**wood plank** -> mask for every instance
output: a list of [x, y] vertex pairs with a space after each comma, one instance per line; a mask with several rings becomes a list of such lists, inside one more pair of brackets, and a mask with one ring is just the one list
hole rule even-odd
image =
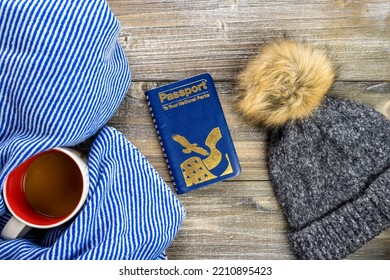
[[235, 1], [197, 1], [193, 3], [186, 1], [127, 1], [109, 0], [109, 4], [123, 26], [119, 40], [123, 47], [132, 69], [134, 81], [160, 81], [175, 80], [190, 76], [201, 71], [213, 73], [215, 79], [219, 81], [233, 81], [237, 73], [264, 42], [285, 34], [298, 40], [305, 40], [321, 46], [325, 45], [329, 48], [337, 66], [341, 67], [338, 79], [346, 81], [388, 81], [390, 76], [390, 26], [389, 22], [390, 2], [386, 1]]
[[208, 188], [201, 189], [195, 193], [189, 193], [179, 198], [186, 208], [187, 215], [179, 234], [167, 252], [170, 259], [223, 259], [248, 258], [252, 259], [265, 258], [293, 258], [288, 249], [287, 230], [281, 209], [277, 203], [269, 182], [242, 182], [238, 183], [224, 182]]
[[[198, 0], [197, 2], [182, 0], [107, 0], [110, 6], [116, 16], [131, 14], [160, 13], [175, 11], [186, 11], [190, 13], [195, 10], [212, 10], [239, 9], [243, 7], [247, 8], [258, 9], [259, 7], [281, 13], [283, 10], [293, 6], [297, 6], [302, 8], [302, 11], [298, 15], [302, 17], [305, 16], [303, 10], [309, 6], [313, 9], [329, 9], [329, 7], [337, 11], [344, 8], [348, 8], [354, 11], [353, 14], [360, 14], [365, 12], [361, 10], [363, 6], [372, 8], [377, 5], [386, 4], [386, 1], [378, 0], [364, 0], [349, 2], [351, 1], [341, 0], [330, 1], [324, 0], [310, 0], [306, 1], [292, 0], [275, 0], [271, 1], [251, 0]], [[293, 14], [295, 10], [291, 13]]]
[[[186, 209], [187, 216], [179, 233], [167, 251], [169, 259], [295, 259], [289, 245], [287, 237], [289, 230], [281, 209], [275, 198], [270, 182], [225, 182], [193, 192], [179, 197]], [[390, 230], [387, 230], [353, 254], [349, 255], [347, 259], [390, 259], [390, 249], [389, 245], [390, 235]]]

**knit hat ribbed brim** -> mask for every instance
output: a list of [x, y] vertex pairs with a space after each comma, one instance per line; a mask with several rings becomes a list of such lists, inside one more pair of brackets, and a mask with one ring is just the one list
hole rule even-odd
[[360, 248], [367, 242], [379, 234], [384, 230], [390, 226], [390, 168], [377, 179], [358, 197], [353, 200], [346, 203], [339, 208], [299, 230], [289, 234], [289, 239], [298, 258], [303, 259], [341, 259]]

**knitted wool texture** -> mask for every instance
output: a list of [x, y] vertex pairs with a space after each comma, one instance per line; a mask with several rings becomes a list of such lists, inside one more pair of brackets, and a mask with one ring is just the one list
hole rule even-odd
[[340, 259], [355, 251], [368, 241], [390, 226], [390, 123], [383, 115], [360, 103], [331, 96], [327, 96], [322, 106], [317, 109], [312, 117], [302, 121], [290, 122], [283, 127], [272, 131], [269, 158], [270, 173], [275, 192], [282, 207], [291, 229], [289, 237], [293, 250], [299, 259]]
[[366, 106], [355, 101], [341, 99], [327, 94], [333, 83], [335, 72], [332, 61], [324, 49], [314, 47], [307, 43], [300, 43], [285, 38], [266, 44], [241, 72], [238, 81], [238, 94], [237, 107], [243, 117], [251, 123], [268, 127], [270, 135], [269, 171], [272, 184], [291, 229], [289, 236], [292, 249], [299, 259], [340, 259], [355, 251], [368, 241], [390, 226], [390, 122], [381, 114]]

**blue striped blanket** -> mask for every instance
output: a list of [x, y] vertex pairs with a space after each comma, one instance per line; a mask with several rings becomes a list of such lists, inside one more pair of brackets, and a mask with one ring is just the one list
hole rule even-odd
[[[27, 158], [39, 152], [58, 146], [75, 146], [87, 140], [92, 142], [88, 156], [88, 163], [90, 171], [90, 191], [85, 205], [72, 221], [62, 226], [48, 230], [33, 230], [24, 238], [7, 241], [0, 239], [0, 259], [165, 259], [165, 251], [177, 233], [185, 213], [183, 206], [143, 155], [120, 132], [106, 125], [125, 95], [130, 82], [130, 73], [126, 58], [117, 40], [120, 26], [104, 0], [86, 0], [74, 1], [52, 0], [29, 1], [0, 0], [0, 187], [9, 172]], [[11, 216], [0, 196], [0, 231]]]

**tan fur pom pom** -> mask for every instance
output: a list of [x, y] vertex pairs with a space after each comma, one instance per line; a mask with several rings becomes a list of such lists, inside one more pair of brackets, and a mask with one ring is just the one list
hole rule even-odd
[[326, 93], [332, 85], [335, 77], [335, 72], [332, 61], [324, 50], [312, 48], [309, 44], [303, 43], [296, 43], [288, 39], [284, 39], [266, 45], [254, 59], [249, 62], [247, 66], [240, 74], [238, 80], [238, 94], [237, 107], [244, 117], [254, 124], [264, 125], [268, 127], [280, 126], [291, 120], [300, 120], [309, 117], [312, 113], [314, 109], [320, 105]]

